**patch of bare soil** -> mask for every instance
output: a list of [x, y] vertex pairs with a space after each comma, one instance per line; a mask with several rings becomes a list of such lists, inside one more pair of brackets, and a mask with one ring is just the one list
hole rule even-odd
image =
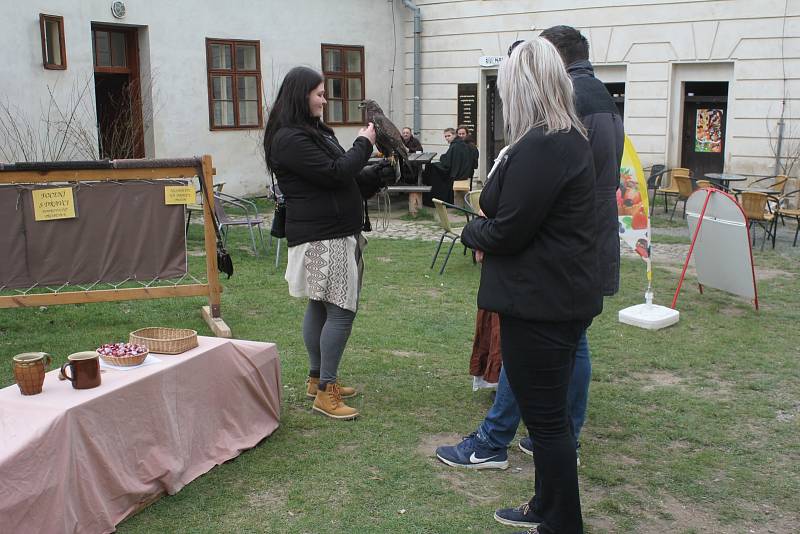
[[407, 358], [412, 357], [418, 357], [425, 356], [425, 354], [420, 352], [414, 351], [410, 351], [392, 350], [390, 353], [394, 356]]
[[206, 255], [205, 250], [195, 249], [191, 250], [188, 250], [187, 253], [190, 256], [199, 257], [203, 257]]
[[756, 277], [757, 280], [767, 280], [775, 278], [794, 278], [794, 274], [790, 272], [778, 269], [765, 268], [761, 268], [757, 266], [755, 267]]
[[247, 495], [248, 504], [252, 507], [268, 511], [273, 511], [281, 508], [285, 506], [287, 500], [285, 490], [281, 486], [267, 490], [261, 490], [252, 492]]
[[415, 453], [430, 459], [431, 465], [435, 466], [437, 478], [443, 480], [454, 491], [465, 496], [473, 505], [481, 505], [500, 502], [504, 497], [509, 476], [530, 480], [532, 489], [533, 485], [533, 467], [530, 458], [520, 452], [516, 453], [514, 448], [509, 449], [509, 455], [510, 467], [506, 470], [486, 470], [478, 471], [448, 466], [441, 463], [435, 456], [435, 450], [438, 446], [456, 444], [462, 439], [461, 435], [453, 433], [444, 433], [422, 436]]
[[682, 379], [676, 375], [667, 371], [662, 370], [649, 373], [632, 373], [632, 377], [639, 382], [645, 382], [641, 389], [644, 391], [651, 391], [659, 387], [666, 387], [678, 385], [682, 382]]

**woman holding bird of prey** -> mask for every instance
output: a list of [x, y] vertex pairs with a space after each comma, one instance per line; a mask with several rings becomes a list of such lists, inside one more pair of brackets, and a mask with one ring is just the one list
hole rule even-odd
[[356, 315], [363, 273], [362, 252], [367, 240], [361, 234], [364, 221], [363, 198], [368, 198], [380, 189], [387, 174], [393, 176], [392, 168], [383, 165], [366, 166], [377, 137], [372, 123], [360, 129], [352, 147], [348, 151], [341, 147], [332, 129], [321, 120], [326, 102], [323, 75], [308, 67], [294, 67], [284, 78], [268, 118], [264, 138], [265, 159], [270, 172], [274, 174], [286, 201], [286, 236], [289, 248], [286, 278], [291, 296], [309, 299], [301, 330], [310, 361], [306, 395], [314, 399], [313, 409], [335, 419], [352, 419], [359, 415], [357, 410], [346, 405], [342, 399], [356, 396], [356, 391], [337, 382], [338, 367]]

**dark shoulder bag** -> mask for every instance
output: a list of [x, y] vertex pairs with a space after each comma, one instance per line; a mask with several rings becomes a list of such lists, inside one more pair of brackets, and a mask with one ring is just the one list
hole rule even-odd
[[[233, 263], [229, 254], [223, 244], [219, 228], [219, 224], [215, 213], [213, 209], [210, 210], [212, 217], [212, 222], [215, 232], [217, 240], [216, 245], [218, 271], [226, 273], [229, 279], [234, 271]], [[212, 206], [208, 190], [205, 185], [203, 177], [199, 177], [200, 185], [202, 191], [206, 202], [209, 207]]]
[[280, 192], [275, 183], [274, 176], [270, 172], [270, 178], [272, 182], [272, 194], [275, 206], [270, 233], [272, 236], [280, 239], [286, 237], [286, 205], [284, 197]]

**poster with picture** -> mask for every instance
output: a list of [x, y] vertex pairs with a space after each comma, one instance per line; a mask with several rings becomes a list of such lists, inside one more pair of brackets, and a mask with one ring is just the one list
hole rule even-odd
[[701, 152], [722, 153], [722, 127], [723, 109], [697, 109], [696, 116], [696, 125], [695, 152]]

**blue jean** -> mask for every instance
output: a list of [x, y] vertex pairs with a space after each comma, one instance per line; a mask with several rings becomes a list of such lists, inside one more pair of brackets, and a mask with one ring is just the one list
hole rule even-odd
[[[477, 430], [477, 438], [483, 441], [491, 448], [504, 448], [508, 447], [515, 435], [521, 419], [520, 411], [509, 384], [503, 367], [500, 372], [495, 399], [491, 408]], [[586, 330], [581, 336], [576, 349], [575, 362], [568, 389], [568, 400], [570, 421], [577, 449], [579, 445], [579, 436], [586, 417], [589, 388], [591, 377], [591, 360]]]

